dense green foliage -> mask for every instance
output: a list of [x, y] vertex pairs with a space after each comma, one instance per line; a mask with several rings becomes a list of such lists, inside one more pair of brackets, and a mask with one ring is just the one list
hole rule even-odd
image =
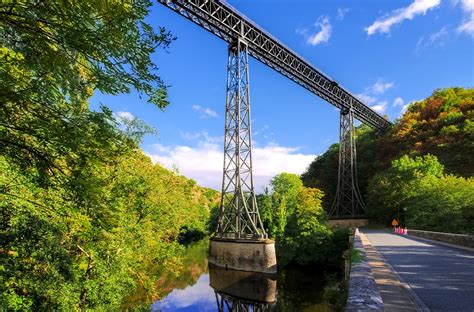
[[39, 185], [32, 176], [23, 172], [14, 164], [10, 164], [3, 158], [0, 164], [0, 182], [3, 190], [0, 195], [2, 251], [1, 266], [2, 301], [11, 309], [28, 308], [38, 309], [107, 308], [118, 307], [125, 296], [139, 285], [153, 291], [153, 279], [164, 271], [174, 271], [179, 265], [182, 248], [177, 242], [183, 230], [206, 233], [210, 209], [216, 199], [216, 193], [201, 188], [192, 181], [151, 163], [149, 158], [137, 151], [120, 157], [114, 165], [94, 164], [94, 168], [86, 166], [89, 176], [81, 180], [81, 194], [65, 185], [45, 188]]
[[[39, 179], [45, 180], [52, 175], [65, 174], [63, 166], [79, 166], [88, 156], [91, 149], [109, 151], [116, 148], [114, 134], [108, 121], [111, 112], [93, 113], [88, 110], [88, 100], [94, 90], [110, 94], [127, 93], [133, 88], [147, 97], [150, 102], [162, 108], [167, 105], [166, 90], [155, 72], [156, 66], [151, 62], [150, 55], [159, 46], [166, 47], [173, 38], [162, 28], [159, 33], [155, 33], [150, 25], [143, 22], [151, 4], [145, 0], [127, 3], [95, 1], [91, 0], [72, 3], [60, 3], [37, 1], [19, 2], [13, 1], [0, 4], [0, 115], [0, 153], [19, 164], [24, 171], [33, 166]], [[108, 157], [102, 151], [98, 156]]]
[[163, 271], [174, 272], [179, 266], [183, 248], [178, 241], [188, 239], [190, 234], [206, 232], [210, 209], [215, 204], [216, 192], [198, 187], [196, 183], [154, 164], [138, 148], [141, 137], [151, 129], [138, 120], [115, 120], [111, 111], [104, 106], [100, 112], [90, 111], [88, 101], [94, 90], [111, 94], [126, 93], [133, 89], [146, 96], [150, 103], [162, 108], [167, 105], [166, 90], [157, 73], [149, 55], [161, 46], [165, 48], [173, 38], [162, 28], [157, 34], [144, 20], [152, 3], [145, 1], [123, 2], [81, 1], [75, 3], [34, 1], [14, 2], [0, 4], [0, 259], [0, 304], [2, 310], [117, 310], [122, 303], [123, 298], [139, 286], [153, 290], [153, 279]]
[[326, 225], [326, 213], [322, 207], [323, 194], [319, 189], [304, 187], [298, 174], [281, 173], [273, 178], [271, 182], [271, 192], [258, 197], [259, 208], [264, 226], [268, 231], [270, 237], [275, 239], [279, 265], [283, 266], [292, 262], [300, 264], [306, 264], [314, 262], [336, 265], [342, 260], [342, 251], [348, 248], [348, 232], [341, 230], [333, 230]]
[[368, 200], [371, 204], [370, 206], [369, 215], [385, 223], [389, 223], [393, 218], [397, 218], [397, 210], [401, 210], [402, 224], [409, 224], [419, 229], [459, 233], [474, 233], [474, 178], [466, 178], [443, 174], [444, 169], [435, 156], [429, 155], [422, 157], [411, 158], [406, 155], [394, 161], [389, 169], [375, 176], [370, 182]]
[[[387, 224], [400, 207], [403, 216], [409, 204], [422, 215], [429, 215], [433, 217], [432, 221], [414, 219], [415, 214], [405, 220], [408, 227], [459, 232], [472, 232], [472, 225], [464, 224], [465, 220], [461, 216], [461, 212], [467, 217], [472, 214], [474, 207], [466, 198], [474, 198], [474, 192], [470, 178], [474, 175], [474, 135], [474, 89], [450, 88], [437, 90], [427, 99], [410, 104], [406, 112], [395, 122], [394, 126], [383, 133], [379, 133], [363, 125], [356, 129], [359, 182], [362, 193], [366, 200], [370, 215]], [[335, 144], [325, 153], [317, 158], [301, 177], [305, 186], [320, 188], [327, 196], [323, 208], [328, 209], [332, 203], [337, 182], [337, 169], [338, 145]], [[414, 174], [419, 170], [411, 168], [413, 188], [396, 189], [403, 186], [403, 181], [408, 182], [408, 176], [396, 181], [390, 178], [401, 166], [400, 162], [409, 163], [404, 155], [411, 157], [434, 155], [441, 165], [441, 174], [433, 175]], [[446, 227], [448, 219], [439, 219], [444, 213], [451, 214], [450, 221], [454, 226]], [[434, 166], [435, 158], [429, 157], [423, 161]], [[414, 158], [414, 163], [420, 163], [420, 159]], [[403, 190], [411, 191], [411, 195], [403, 192]], [[383, 193], [388, 197], [378, 198]], [[381, 182], [390, 181], [390, 185]], [[408, 196], [409, 202], [403, 199]]]

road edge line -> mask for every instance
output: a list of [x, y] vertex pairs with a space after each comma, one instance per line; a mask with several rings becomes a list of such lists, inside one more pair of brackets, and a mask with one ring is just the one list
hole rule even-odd
[[[431, 312], [431, 311], [411, 287], [402, 277], [388, 261], [383, 254], [379, 251], [377, 249], [370, 240], [370, 238], [366, 236], [367, 238], [371, 243], [373, 247], [377, 250], [381, 257], [384, 262], [387, 266], [394, 274], [398, 279], [400, 283], [400, 285], [404, 287], [408, 292], [409, 294], [419, 306], [422, 310], [424, 312]], [[389, 233], [390, 234], [394, 235], [395, 234]]]

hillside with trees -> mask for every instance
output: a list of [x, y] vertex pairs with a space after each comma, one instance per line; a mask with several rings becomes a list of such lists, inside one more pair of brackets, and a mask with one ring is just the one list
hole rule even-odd
[[157, 32], [143, 20], [150, 9], [150, 2], [116, 3], [102, 3], [95, 1], [82, 1], [74, 3], [13, 2], [0, 5], [0, 172], [0, 304], [3, 310], [118, 310], [125, 296], [129, 295], [138, 287], [153, 290], [154, 281], [163, 271], [172, 272], [179, 268], [184, 247], [179, 243], [207, 233], [209, 216], [218, 199], [217, 192], [199, 187], [195, 182], [153, 163], [138, 147], [143, 135], [154, 131], [138, 120], [117, 120], [110, 109], [104, 106], [98, 111], [89, 110], [89, 100], [94, 91], [113, 95], [130, 92], [132, 88], [160, 109], [167, 106], [166, 89], [149, 57], [155, 50], [168, 47], [173, 38], [163, 27]]
[[[360, 190], [366, 200], [369, 215], [386, 224], [397, 215], [397, 208], [401, 209], [401, 220], [403, 224], [413, 228], [473, 233], [474, 227], [474, 187], [473, 183], [474, 167], [474, 95], [474, 89], [448, 88], [434, 91], [427, 99], [410, 104], [405, 113], [395, 122], [393, 127], [380, 134], [364, 125], [357, 127], [357, 155]], [[338, 144], [334, 144], [322, 155], [314, 160], [302, 177], [305, 186], [317, 187], [326, 193], [326, 200], [323, 204], [327, 210], [331, 206], [337, 184]]]

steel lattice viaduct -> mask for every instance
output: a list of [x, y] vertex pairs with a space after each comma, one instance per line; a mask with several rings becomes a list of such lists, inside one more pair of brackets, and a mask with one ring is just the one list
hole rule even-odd
[[211, 240], [209, 262], [229, 268], [252, 271], [269, 272], [276, 272], [276, 259], [273, 241], [269, 240], [261, 222], [255, 196], [252, 173], [251, 130], [248, 61], [249, 54], [295, 82], [329, 103], [340, 109], [340, 138], [338, 184], [337, 192], [333, 206], [329, 213], [330, 218], [356, 218], [364, 215], [365, 207], [357, 183], [356, 148], [353, 121], [354, 117], [380, 131], [388, 127], [391, 123], [359, 100], [333, 80], [292, 51], [228, 4], [224, 2], [215, 0], [159, 0], [159, 2], [229, 43], [228, 54], [224, 155], [222, 194], [217, 233]]

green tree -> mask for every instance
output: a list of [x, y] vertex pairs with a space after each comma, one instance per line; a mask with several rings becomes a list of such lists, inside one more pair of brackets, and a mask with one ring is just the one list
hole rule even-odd
[[[87, 157], [87, 152], [78, 156], [78, 150], [109, 148], [109, 137], [111, 132], [110, 113], [106, 108], [103, 113], [93, 113], [88, 110], [88, 100], [94, 90], [110, 94], [128, 93], [132, 88], [147, 96], [149, 102], [163, 109], [167, 104], [166, 89], [156, 72], [156, 66], [151, 60], [151, 54], [159, 47], [166, 48], [173, 38], [163, 27], [157, 33], [144, 20], [151, 5], [149, 1], [121, 2], [105, 2], [91, 0], [72, 3], [60, 3], [37, 1], [22, 2], [12, 1], [0, 5], [0, 100], [0, 154], [19, 164], [26, 171], [34, 165], [38, 180], [68, 172], [65, 167], [75, 165]], [[97, 135], [91, 135], [90, 128], [95, 128]]]
[[323, 192], [315, 188], [304, 187], [302, 182], [298, 175], [286, 173], [281, 173], [273, 178], [270, 185], [271, 189], [258, 197], [259, 208], [265, 228], [268, 230], [270, 237], [276, 239], [276, 248], [279, 265], [284, 266], [291, 263], [307, 264], [313, 262], [338, 265], [342, 257], [342, 253], [348, 246], [348, 231], [334, 231], [328, 227], [326, 211], [322, 207]]
[[467, 179], [443, 174], [443, 167], [433, 155], [412, 158], [405, 155], [398, 159], [393, 161], [391, 168], [375, 176], [369, 186], [369, 215], [387, 224], [398, 215], [396, 210], [400, 210], [402, 223], [411, 228], [459, 233], [473, 233], [474, 223], [473, 215], [474, 209], [474, 179], [470, 178]]
[[337, 185], [338, 167], [338, 161], [339, 143], [330, 146], [324, 154], [319, 156], [310, 164], [305, 172], [301, 176], [304, 186], [321, 189], [325, 195], [325, 200], [323, 203], [324, 208], [329, 211], [334, 200]]
[[[368, 126], [362, 125], [356, 128], [357, 144], [357, 154], [358, 180], [362, 195], [368, 205], [372, 207], [370, 216], [378, 216], [384, 222], [396, 216], [396, 212], [400, 205], [397, 200], [402, 201], [402, 197], [408, 195], [395, 188], [404, 185], [382, 184], [378, 178], [386, 172], [391, 170], [392, 162], [406, 155], [412, 158], [429, 154], [435, 156], [444, 168], [444, 174], [451, 174], [466, 178], [472, 177], [474, 173], [474, 166], [473, 157], [467, 157], [474, 153], [474, 89], [454, 88], [436, 89], [431, 96], [424, 100], [411, 103], [401, 117], [395, 121], [392, 127], [381, 132], [372, 130]], [[302, 177], [305, 186], [320, 188], [326, 195], [323, 205], [327, 210], [332, 203], [337, 183], [338, 145], [334, 144], [322, 155], [317, 157], [310, 165]], [[384, 199], [390, 198], [391, 207], [374, 196], [369, 194], [373, 189], [373, 179], [377, 180], [379, 191], [385, 193]], [[416, 172], [407, 167], [408, 172]]]
[[287, 173], [280, 173], [272, 179], [270, 183], [272, 191], [271, 200], [271, 204], [263, 202], [265, 210], [263, 210], [264, 219], [269, 226], [268, 230], [271, 237], [279, 238], [283, 237], [289, 216], [295, 213], [299, 192], [303, 186], [302, 182], [298, 175]]
[[297, 202], [295, 212], [288, 216], [288, 223], [285, 229], [284, 235], [280, 244], [282, 259], [284, 263], [295, 261], [301, 264], [306, 264], [310, 262], [317, 262], [321, 259], [320, 248], [324, 241], [326, 241], [331, 232], [326, 223], [326, 214], [321, 205], [323, 195], [321, 191], [317, 189], [305, 188], [301, 188], [297, 195]]
[[104, 107], [98, 112], [90, 111], [88, 101], [94, 90], [108, 94], [127, 93], [134, 89], [159, 108], [167, 107], [166, 88], [156, 72], [156, 66], [151, 60], [151, 54], [159, 48], [166, 48], [173, 38], [164, 28], [157, 31], [144, 21], [151, 5], [149, 1], [121, 2], [81, 1], [76, 3], [31, 1], [26, 3], [14, 2], [0, 3], [0, 170], [0, 303], [5, 310], [116, 310], [120, 308], [123, 298], [139, 286], [154, 291], [153, 279], [164, 271], [179, 271], [183, 247], [178, 243], [179, 235], [191, 229], [195, 232], [206, 231], [210, 207], [216, 204], [214, 196], [191, 180], [153, 164], [138, 148], [139, 142], [151, 129], [137, 119], [116, 121], [110, 110]]

